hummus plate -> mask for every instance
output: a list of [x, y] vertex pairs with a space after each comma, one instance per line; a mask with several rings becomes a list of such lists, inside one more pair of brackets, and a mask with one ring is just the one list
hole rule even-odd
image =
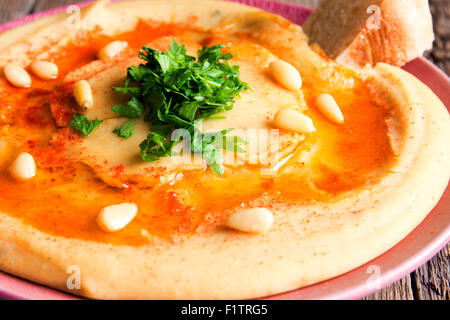
[[[215, 276], [211, 273], [209, 278], [214, 279], [215, 286], [221, 287], [221, 294], [220, 295], [206, 288], [204, 283], [199, 286], [190, 284], [180, 292], [176, 289], [173, 291], [174, 285], [169, 279], [161, 278], [165, 271], [157, 269], [158, 264], [154, 265], [151, 264], [146, 267], [156, 268], [157, 279], [170, 282], [158, 284], [152, 283], [148, 285], [153, 289], [148, 291], [144, 288], [139, 288], [132, 286], [131, 291], [123, 293], [118, 296], [118, 292], [114, 292], [111, 287], [107, 287], [108, 280], [103, 281], [104, 273], [114, 272], [115, 267], [121, 270], [127, 269], [126, 264], [122, 265], [116, 265], [117, 261], [112, 261], [113, 257], [101, 253], [102, 259], [106, 259], [113, 265], [112, 269], [108, 267], [108, 271], [102, 270], [103, 274], [96, 274], [89, 266], [90, 262], [84, 265], [81, 257], [75, 252], [70, 253], [69, 259], [75, 259], [77, 264], [81, 262], [83, 271], [87, 269], [92, 279], [88, 279], [82, 285], [86, 287], [85, 291], [76, 292], [74, 293], [101, 298], [112, 298], [117, 297], [121, 298], [130, 297], [169, 298], [241, 298], [253, 298], [281, 292], [314, 283], [342, 273], [352, 269], [368, 261], [377, 256], [391, 247], [405, 236], [416, 226], [422, 221], [426, 214], [435, 204], [437, 199], [428, 199], [425, 194], [425, 199], [420, 200], [414, 199], [414, 201], [419, 201], [421, 205], [414, 209], [408, 205], [405, 207], [405, 203], [402, 201], [395, 203], [396, 197], [393, 196], [389, 205], [391, 212], [396, 212], [395, 206], [398, 206], [397, 210], [403, 210], [407, 207], [410, 214], [404, 218], [399, 217], [390, 222], [398, 223], [398, 225], [387, 227], [381, 222], [375, 220], [376, 213], [371, 219], [369, 214], [361, 220], [361, 216], [355, 219], [346, 217], [342, 218], [338, 212], [328, 209], [322, 211], [341, 217], [338, 219], [339, 223], [334, 225], [342, 232], [351, 238], [351, 233], [358, 232], [362, 234], [355, 236], [365, 238], [361, 235], [367, 231], [367, 226], [359, 228], [360, 225], [364, 225], [367, 221], [373, 223], [380, 223], [379, 227], [374, 226], [369, 228], [372, 232], [371, 239], [364, 239], [365, 248], [356, 247], [349, 243], [350, 239], [343, 241], [346, 245], [345, 251], [354, 253], [356, 252], [357, 257], [352, 256], [345, 256], [345, 262], [339, 257], [343, 252], [330, 247], [333, 237], [332, 235], [322, 235], [327, 228], [325, 224], [321, 224], [319, 221], [313, 222], [313, 228], [318, 228], [320, 237], [316, 239], [312, 232], [308, 233], [312, 239], [307, 239], [302, 238], [302, 234], [305, 230], [309, 232], [313, 230], [307, 230], [295, 229], [299, 226], [304, 226], [304, 222], [294, 221], [284, 215], [289, 215], [290, 209], [284, 208], [285, 212], [277, 217], [281, 219], [287, 218], [283, 224], [286, 222], [290, 231], [286, 234], [275, 222], [276, 227], [281, 233], [276, 232], [264, 239], [268, 246], [264, 245], [263, 253], [272, 248], [280, 249], [276, 256], [269, 254], [264, 256], [267, 260], [261, 260], [259, 255], [252, 256], [251, 251], [252, 248], [261, 253], [261, 242], [248, 239], [249, 235], [244, 235], [234, 234], [227, 242], [233, 242], [235, 246], [243, 243], [251, 248], [240, 247], [244, 254], [238, 259], [243, 259], [242, 265], [234, 265], [237, 269], [232, 272], [235, 276], [240, 272], [242, 277], [249, 277], [246, 270], [251, 271], [244, 266], [255, 268], [255, 269], [262, 273], [254, 279], [246, 278], [249, 284], [248, 288], [244, 290], [233, 288], [233, 283], [228, 282], [226, 287], [221, 286], [221, 280], [215, 279]], [[32, 253], [31, 259], [26, 261], [35, 261], [36, 265], [30, 268], [29, 266], [24, 267], [20, 273], [17, 268], [21, 263], [14, 262], [15, 270], [4, 264], [3, 269], [10, 272], [18, 274], [30, 279], [63, 289], [65, 289], [61, 283], [61, 279], [65, 279], [65, 269], [58, 265], [60, 275], [50, 278], [35, 275], [42, 271], [43, 261]], [[434, 96], [423, 87], [415, 79], [396, 69], [388, 66], [381, 66], [379, 68], [379, 72], [383, 74], [389, 75], [386, 83], [379, 83], [381, 88], [388, 87], [393, 84], [398, 86], [398, 82], [405, 84], [407, 92], [409, 86], [414, 87], [418, 86], [423, 94], [433, 101]], [[429, 186], [431, 195], [440, 195], [448, 183], [448, 167], [441, 166], [435, 169], [442, 173], [446, 179], [437, 179], [435, 185]], [[201, 239], [193, 240], [176, 244], [185, 253], [192, 253], [200, 247], [204, 247], [205, 243]], [[157, 254], [153, 251], [154, 256], [161, 257], [160, 262], [168, 258], [170, 262], [166, 267], [170, 269], [172, 264], [183, 264], [189, 257], [178, 251], [177, 259], [173, 260], [172, 253], [168, 256]], [[213, 254], [224, 254], [223, 258], [230, 254], [235, 255], [237, 251], [233, 250], [227, 253], [230, 249], [225, 246], [219, 245], [229, 231], [220, 231], [219, 241], [215, 244], [218, 251]], [[298, 256], [291, 251], [294, 249], [285, 243], [292, 243], [299, 236], [306, 242], [302, 245], [302, 253]], [[137, 254], [133, 250], [125, 247], [115, 248], [117, 254], [124, 257], [128, 256], [128, 261]], [[192, 273], [187, 278], [178, 270], [174, 269], [168, 273], [176, 274], [182, 278], [175, 280], [189, 284], [196, 278]], [[28, 250], [21, 252], [22, 248], [11, 246], [11, 234], [5, 244], [13, 251], [20, 252], [19, 259], [27, 259]], [[207, 256], [205, 261], [199, 261], [200, 265], [191, 266], [198, 270], [202, 270], [211, 268], [216, 257], [211, 261]], [[443, 116], [444, 122], [440, 123], [439, 128], [448, 129], [448, 118], [446, 123], [445, 117], [449, 115], [441, 112], [439, 108], [439, 102], [433, 102], [432, 105], [436, 104], [436, 112]], [[340, 205], [344, 205], [346, 211], [357, 206], [353, 200], [345, 204], [345, 201]], [[374, 211], [380, 210], [378, 217], [390, 220], [389, 215], [379, 214], [388, 210], [387, 208], [381, 209], [379, 208]], [[416, 130], [415, 133], [421, 134], [423, 128], [419, 126], [412, 126], [405, 129], [407, 130]], [[247, 260], [260, 261], [261, 264], [266, 266], [259, 269], [253, 263], [245, 262]], [[318, 241], [325, 241], [319, 246], [308, 253], [309, 247], [314, 247]], [[399, 140], [398, 151], [409, 142]], [[308, 220], [308, 211], [315, 208], [305, 209], [305, 215], [302, 219]], [[416, 154], [414, 150], [417, 146], [413, 145], [407, 148], [412, 153]], [[59, 250], [53, 247], [53, 255], [60, 256]], [[448, 144], [447, 150], [443, 150], [444, 154], [444, 159], [448, 159]], [[306, 271], [307, 275], [300, 275], [298, 271], [300, 269]], [[325, 293], [319, 289], [320, 293], [317, 297], [326, 297]], [[330, 165], [325, 154], [324, 160], [325, 166]], [[282, 297], [303, 297], [299, 291], [300, 295], [284, 296]], [[217, 272], [221, 271], [217, 264], [213, 269]], [[349, 224], [343, 226], [340, 224], [348, 219]], [[117, 240], [113, 237], [107, 241], [113, 243]], [[45, 265], [46, 269], [56, 267], [53, 265]], [[264, 279], [265, 285], [259, 285], [260, 280]], [[381, 198], [378, 200], [372, 198], [371, 201], [385, 201]], [[108, 183], [106, 178], [99, 175], [102, 180]], [[437, 172], [429, 172], [435, 176], [439, 176]], [[102, 249], [96, 248], [101, 252], [106, 249], [101, 245]], [[98, 261], [93, 264], [99, 266], [102, 262]], [[72, 247], [80, 245], [78, 243], [72, 243]], [[31, 251], [37, 250], [39, 252], [43, 249], [35, 248]], [[402, 97], [401, 99], [413, 99], [410, 97]], [[362, 196], [358, 201], [366, 201]], [[386, 236], [386, 242], [380, 240]], [[127, 287], [127, 284], [123, 283], [119, 285]], [[321, 266], [322, 269], [316, 270], [317, 266]], [[241, 279], [234, 284], [236, 284], [245, 280]], [[406, 155], [400, 151], [399, 156]], [[157, 232], [162, 230], [152, 230], [153, 233]], [[320, 284], [315, 287], [319, 288], [324, 284]], [[401, 116], [411, 116], [411, 114], [405, 114]], [[8, 224], [7, 216], [4, 221]], [[230, 268], [228, 261], [225, 265]], [[395, 183], [395, 176], [391, 182]], [[305, 292], [311, 288], [304, 288]], [[38, 233], [33, 236], [40, 237]], [[320, 252], [319, 248], [326, 250]], [[335, 249], [339, 252], [332, 253]], [[390, 141], [393, 146], [395, 142]], [[96, 240], [102, 242], [101, 238]], [[322, 256], [324, 258], [317, 257], [317, 255]], [[405, 194], [406, 190], [400, 193]], [[340, 295], [337, 292], [335, 297]], [[270, 47], [270, 43], [265, 45]], [[399, 92], [399, 97], [403, 94]], [[389, 183], [389, 179], [384, 182]], [[342, 233], [337, 238], [342, 237]], [[276, 262], [277, 258], [281, 262]], [[322, 124], [326, 127], [328, 124]], [[442, 233], [440, 239], [442, 241]], [[210, 237], [208, 241], [212, 241]], [[243, 275], [241, 271], [245, 271]], [[289, 57], [284, 58], [289, 60]], [[397, 148], [394, 145], [393, 149]], [[358, 215], [358, 212], [353, 213]], [[337, 239], [335, 234], [334, 239]], [[314, 295], [309, 296], [314, 298]], [[338, 222], [336, 220], [333, 224]], [[194, 241], [192, 244], [188, 243]], [[433, 201], [427, 202], [429, 200]]]

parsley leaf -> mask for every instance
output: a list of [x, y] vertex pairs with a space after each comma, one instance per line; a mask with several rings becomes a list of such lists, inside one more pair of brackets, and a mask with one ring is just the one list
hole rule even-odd
[[[225, 130], [214, 133], [202, 133], [200, 129], [202, 120], [223, 118], [215, 115], [232, 109], [236, 99], [241, 91], [250, 89], [247, 83], [240, 80], [239, 75], [239, 66], [231, 66], [228, 62], [232, 57], [231, 53], [222, 53], [223, 45], [206, 46], [198, 51], [197, 58], [187, 55], [185, 46], [178, 44], [174, 39], [168, 51], [163, 52], [144, 46], [140, 51], [139, 56], [146, 63], [128, 68], [126, 81], [123, 87], [114, 89], [118, 92], [133, 95], [125, 106], [119, 105], [112, 108], [115, 113], [128, 118], [137, 118], [143, 115], [145, 120], [151, 122], [152, 126], [146, 140], [140, 144], [140, 156], [147, 161], [155, 161], [162, 157], [174, 156], [173, 149], [182, 139], [170, 140], [170, 133], [177, 129], [186, 129], [191, 135], [191, 151], [201, 155], [215, 173], [223, 174], [221, 150], [227, 150], [237, 152], [246, 152], [241, 146], [246, 143], [242, 138], [225, 136], [232, 130]], [[223, 136], [222, 141], [218, 136]]]
[[111, 108], [113, 112], [117, 113], [121, 116], [131, 118], [139, 118], [142, 114], [144, 107], [140, 101], [135, 97], [133, 96], [130, 101], [129, 100], [125, 106], [121, 105], [114, 106]]
[[134, 121], [132, 120], [128, 120], [128, 121], [114, 129], [113, 132], [115, 134], [122, 138], [127, 139], [135, 134], [134, 123]]
[[90, 121], [87, 119], [85, 115], [76, 113], [77, 114], [73, 114], [73, 121], [72, 118], [69, 122], [69, 125], [73, 128], [81, 132], [86, 136], [89, 136], [103, 121], [97, 119]]
[[150, 162], [158, 160], [161, 157], [166, 157], [170, 156], [175, 155], [172, 151], [176, 144], [178, 143], [179, 139], [175, 140], [169, 140], [167, 137], [172, 130], [171, 126], [163, 125], [154, 125], [151, 127], [151, 131], [148, 135], [146, 140], [141, 143], [140, 147], [141, 151], [140, 154], [143, 160]]

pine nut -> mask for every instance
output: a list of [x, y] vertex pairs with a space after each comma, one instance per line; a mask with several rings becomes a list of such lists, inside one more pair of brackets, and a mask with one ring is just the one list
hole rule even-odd
[[108, 206], [102, 209], [98, 215], [96, 220], [98, 225], [103, 231], [108, 232], [114, 232], [122, 229], [130, 223], [134, 219], [136, 215], [138, 210], [137, 206], [133, 203], [123, 203], [121, 204]]
[[90, 84], [85, 80], [80, 80], [75, 84], [74, 91], [74, 96], [77, 102], [80, 107], [86, 110], [93, 106], [93, 96]]
[[264, 208], [253, 208], [240, 211], [232, 215], [227, 219], [225, 224], [230, 228], [244, 232], [253, 233], [262, 233], [268, 231], [271, 227], [273, 223], [273, 214], [268, 209]]
[[30, 69], [36, 76], [44, 80], [49, 80], [56, 79], [58, 75], [58, 66], [55, 64], [50, 62], [44, 61], [36, 61], [31, 64]]
[[344, 122], [344, 118], [340, 108], [339, 107], [335, 100], [331, 95], [327, 94], [322, 94], [318, 96], [316, 100], [316, 104], [321, 113], [329, 120], [336, 123], [341, 124]]
[[300, 133], [310, 133], [316, 130], [312, 121], [309, 117], [301, 113], [291, 109], [282, 109], [275, 115], [274, 120], [274, 124], [279, 128]]
[[110, 59], [112, 58], [128, 47], [128, 43], [125, 41], [113, 41], [99, 51], [97, 55], [99, 59]]
[[290, 64], [281, 60], [277, 60], [270, 63], [269, 67], [272, 74], [277, 80], [281, 84], [288, 89], [293, 91], [298, 90], [302, 87], [302, 79], [300, 74], [296, 68]]
[[30, 179], [34, 177], [36, 173], [36, 165], [33, 157], [29, 153], [23, 152], [18, 155], [9, 168], [9, 171], [12, 177], [20, 181], [24, 181]]
[[32, 82], [31, 78], [24, 68], [12, 63], [9, 63], [4, 66], [4, 74], [7, 80], [14, 86], [22, 88], [26, 88], [30, 87]]

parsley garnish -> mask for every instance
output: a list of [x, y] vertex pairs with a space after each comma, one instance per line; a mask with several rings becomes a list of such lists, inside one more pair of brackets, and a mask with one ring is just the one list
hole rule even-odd
[[[172, 150], [182, 139], [170, 140], [170, 134], [176, 129], [185, 129], [191, 134], [191, 151], [201, 155], [215, 173], [223, 174], [222, 158], [219, 150], [224, 149], [236, 152], [245, 152], [240, 146], [246, 142], [241, 138], [225, 136], [233, 129], [212, 133], [202, 133], [200, 127], [203, 120], [215, 118], [214, 115], [232, 109], [235, 101], [241, 91], [249, 89], [248, 84], [239, 80], [239, 66], [230, 66], [227, 61], [233, 57], [231, 53], [224, 54], [221, 50], [225, 45], [218, 45], [206, 47], [198, 51], [198, 58], [187, 55], [185, 45], [180, 46], [174, 39], [168, 52], [163, 52], [144, 46], [138, 55], [147, 63], [128, 68], [127, 78], [124, 87], [114, 89], [118, 92], [133, 95], [126, 105], [113, 106], [112, 110], [123, 117], [132, 118], [138, 118], [143, 114], [145, 120], [151, 122], [151, 128], [146, 140], [140, 144], [140, 155], [144, 161], [154, 161], [162, 157], [168, 157], [174, 154]], [[218, 134], [220, 133], [223, 141], [217, 141]], [[116, 127], [115, 133], [122, 130]]]
[[123, 117], [134, 118], [138, 118], [142, 115], [144, 108], [142, 104], [136, 97], [132, 97], [130, 101], [129, 100], [125, 106], [121, 105], [118, 105], [111, 108], [113, 112], [117, 113]]
[[119, 126], [113, 130], [113, 134], [114, 133], [120, 137], [126, 139], [134, 135], [135, 131], [134, 126], [134, 121], [132, 120], [130, 120]]
[[69, 123], [71, 127], [83, 133], [85, 136], [89, 136], [103, 121], [97, 119], [90, 121], [87, 119], [85, 115], [76, 113], [77, 114], [73, 114], [73, 119], [70, 120]]

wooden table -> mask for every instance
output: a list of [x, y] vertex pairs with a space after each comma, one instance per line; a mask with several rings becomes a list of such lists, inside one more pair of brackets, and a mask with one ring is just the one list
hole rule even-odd
[[[450, 278], [449, 257], [450, 243], [430, 261], [407, 276], [388, 287], [363, 299], [372, 300], [397, 300], [401, 299], [416, 300], [450, 300]], [[446, 72], [450, 74], [450, 1], [446, 0], [430, 0], [434, 21], [436, 36], [435, 47], [426, 56]], [[29, 14], [64, 5], [81, 2], [78, 0], [0, 0], [0, 24], [20, 17]], [[316, 7], [321, 0], [282, 0], [312, 7]]]

